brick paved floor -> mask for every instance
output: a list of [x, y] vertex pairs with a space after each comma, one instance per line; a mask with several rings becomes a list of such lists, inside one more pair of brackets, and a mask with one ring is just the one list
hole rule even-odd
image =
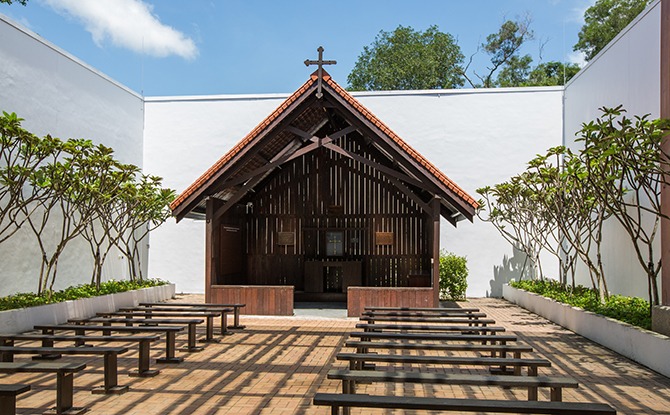
[[[342, 350], [346, 333], [353, 329], [356, 319], [326, 319], [258, 317], [241, 317], [247, 328], [223, 339], [219, 344], [208, 344], [202, 353], [181, 354], [186, 360], [178, 365], [153, 364], [163, 372], [155, 378], [130, 378], [125, 374], [136, 367], [136, 350], [119, 357], [119, 383], [130, 385], [130, 391], [123, 395], [92, 395], [89, 390], [102, 383], [102, 359], [79, 356], [64, 357], [63, 361], [86, 362], [87, 369], [75, 377], [75, 405], [89, 407], [92, 414], [108, 415], [199, 414], [328, 414], [327, 408], [311, 406], [311, 399], [316, 392], [340, 392], [340, 383], [324, 378], [332, 367], [345, 367], [344, 362], [334, 362], [334, 355]], [[489, 299], [472, 299], [467, 306], [476, 306], [536, 350], [531, 356], [548, 358], [554, 365], [550, 368], [541, 369], [541, 374], [566, 375], [576, 378], [581, 386], [576, 390], [564, 390], [564, 401], [610, 402], [622, 414], [670, 414], [670, 380], [518, 307], [501, 300]], [[359, 393], [382, 394], [402, 394], [410, 396], [444, 396], [498, 399], [526, 399], [526, 392], [522, 390], [505, 390], [489, 387], [463, 387], [379, 384], [359, 386]], [[11, 376], [12, 382], [30, 383], [34, 389], [18, 399], [18, 414], [40, 414], [55, 403], [55, 381], [53, 375], [24, 374]], [[390, 414], [394, 411], [352, 410], [352, 414]], [[462, 373], [485, 373], [480, 367], [456, 369]], [[178, 301], [202, 301], [202, 296], [179, 296]], [[152, 348], [152, 357], [160, 357], [164, 350], [161, 344]], [[455, 371], [452, 367], [433, 367], [427, 369], [438, 371]], [[183, 335], [178, 337], [179, 346], [187, 341]], [[0, 374], [0, 383], [8, 382], [7, 376]], [[18, 356], [15, 361], [28, 360], [27, 356]], [[548, 400], [547, 394], [541, 392], [540, 399]]]

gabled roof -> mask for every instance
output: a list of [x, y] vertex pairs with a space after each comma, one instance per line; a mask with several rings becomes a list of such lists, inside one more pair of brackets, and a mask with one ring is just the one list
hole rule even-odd
[[[302, 143], [294, 144], [295, 135], [287, 127], [307, 130], [325, 116], [320, 105], [309, 105], [324, 102], [316, 99], [317, 78], [316, 71], [306, 82], [238, 143], [178, 196], [170, 206], [178, 221], [194, 211], [202, 214], [204, 210], [204, 202], [207, 197], [216, 197], [223, 200], [229, 200], [235, 189], [222, 187], [222, 181], [233, 182], [239, 186], [249, 174], [268, 165], [270, 159], [277, 156], [280, 151], [287, 152], [298, 150]], [[323, 71], [323, 99], [338, 107], [347, 114], [358, 131], [365, 129], [367, 133], [382, 141], [394, 151], [394, 164], [402, 168], [401, 173], [411, 176], [414, 182], [424, 182], [432, 189], [432, 193], [441, 198], [443, 215], [453, 223], [464, 218], [472, 220], [479, 203], [424, 157], [410, 146]]]

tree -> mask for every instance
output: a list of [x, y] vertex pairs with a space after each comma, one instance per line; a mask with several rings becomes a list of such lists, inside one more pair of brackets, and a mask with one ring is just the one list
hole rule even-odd
[[25, 6], [26, 5], [28, 0], [0, 0], [0, 3], [5, 3], [10, 5], [14, 2], [16, 2], [20, 4]]
[[530, 73], [523, 86], [552, 86], [563, 85], [578, 73], [580, 69], [579, 65], [572, 63], [565, 63], [554, 61], [538, 64]]
[[601, 108], [603, 115], [594, 121], [583, 124], [578, 141], [584, 142], [583, 159], [589, 179], [597, 190], [594, 194], [598, 200], [617, 220], [630, 237], [638, 260], [647, 275], [649, 301], [651, 305], [659, 305], [659, 298], [657, 277], [661, 267], [660, 255], [656, 256], [654, 250], [654, 241], [658, 232], [661, 218], [670, 219], [669, 217], [661, 212], [661, 187], [669, 184], [667, 176], [669, 155], [663, 153], [661, 146], [664, 139], [670, 132], [670, 120], [664, 119], [650, 120], [648, 114], [641, 117], [627, 118], [622, 105], [615, 108]]
[[613, 39], [649, 4], [650, 0], [597, 0], [594, 5], [587, 9], [584, 16], [585, 22], [579, 33], [579, 41], [574, 45], [573, 50], [583, 52], [587, 61], [593, 58]]
[[[519, 65], [533, 60], [527, 55], [520, 57], [518, 56], [520, 49], [525, 42], [532, 39], [534, 35], [530, 27], [531, 20], [527, 18], [516, 21], [508, 20], [502, 24], [498, 32], [488, 35], [485, 42], [470, 58], [469, 62], [462, 74], [472, 87], [480, 87], [490, 88], [495, 86], [495, 81], [494, 76], [498, 70], [502, 69], [506, 64]], [[466, 73], [474, 57], [482, 48], [490, 57], [490, 65], [486, 68], [488, 72], [483, 74], [479, 74], [473, 70], [474, 75], [481, 81], [481, 84], [476, 84]]]
[[392, 32], [380, 31], [371, 45], [364, 48], [348, 78], [349, 90], [398, 90], [455, 88], [463, 85], [462, 69], [463, 56], [460, 49], [452, 35], [439, 31], [438, 26], [431, 26], [424, 32], [416, 31], [410, 27], [399, 26]]

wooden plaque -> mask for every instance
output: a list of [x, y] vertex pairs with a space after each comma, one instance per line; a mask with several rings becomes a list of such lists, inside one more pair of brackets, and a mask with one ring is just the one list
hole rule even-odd
[[295, 233], [293, 232], [278, 232], [278, 245], [285, 245], [290, 246], [295, 245]]
[[377, 245], [393, 245], [394, 243], [394, 233], [392, 232], [376, 232], [375, 237], [376, 246]]

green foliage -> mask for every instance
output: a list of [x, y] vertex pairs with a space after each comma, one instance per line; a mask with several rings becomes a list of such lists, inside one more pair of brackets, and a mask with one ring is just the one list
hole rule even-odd
[[650, 0], [597, 0], [594, 5], [588, 8], [585, 13], [584, 18], [585, 22], [579, 33], [579, 40], [574, 46], [574, 51], [582, 51], [585, 55], [587, 61], [594, 57], [613, 39], [649, 4]]
[[439, 264], [439, 276], [440, 298], [446, 300], [466, 300], [466, 295], [468, 270], [466, 257], [458, 256], [453, 253], [443, 251], [440, 253]]
[[399, 90], [453, 88], [463, 85], [462, 68], [463, 55], [453, 36], [439, 31], [438, 26], [431, 26], [424, 32], [416, 31], [410, 27], [399, 26], [392, 32], [380, 31], [371, 45], [365, 47], [359, 56], [354, 68], [348, 77], [349, 89], [354, 90]]
[[577, 64], [571, 63], [566, 64], [561, 62], [552, 61], [538, 64], [530, 73], [526, 81], [521, 86], [551, 86], [564, 85], [579, 72], [580, 68]]
[[168, 283], [158, 279], [148, 279], [143, 281], [113, 280], [101, 283], [99, 289], [92, 285], [87, 284], [69, 287], [63, 290], [41, 295], [30, 293], [20, 293], [4, 297], [0, 297], [0, 311], [61, 302], [65, 301], [111, 294], [115, 293], [156, 286], [164, 285]]
[[533, 33], [530, 29], [530, 19], [516, 21], [508, 20], [503, 23], [498, 32], [488, 35], [485, 43], [481, 45], [482, 49], [490, 56], [491, 65], [487, 68], [489, 72], [483, 76], [476, 73], [474, 74], [482, 81], [482, 87], [489, 88], [494, 87], [496, 83], [493, 77], [496, 72], [500, 69], [507, 68], [507, 72], [503, 75], [511, 78], [522, 77], [533, 59], [527, 55], [520, 57], [519, 54], [520, 49], [525, 42], [533, 38]]
[[25, 6], [26, 5], [28, 0], [0, 0], [0, 3], [5, 3], [10, 5], [15, 2]]
[[650, 307], [648, 302], [640, 298], [615, 295], [610, 296], [603, 304], [600, 300], [598, 292], [580, 285], [572, 288], [553, 280], [533, 281], [526, 281], [510, 282], [511, 286], [541, 295], [569, 305], [578, 307], [646, 329], [651, 329], [651, 319], [649, 311]]

